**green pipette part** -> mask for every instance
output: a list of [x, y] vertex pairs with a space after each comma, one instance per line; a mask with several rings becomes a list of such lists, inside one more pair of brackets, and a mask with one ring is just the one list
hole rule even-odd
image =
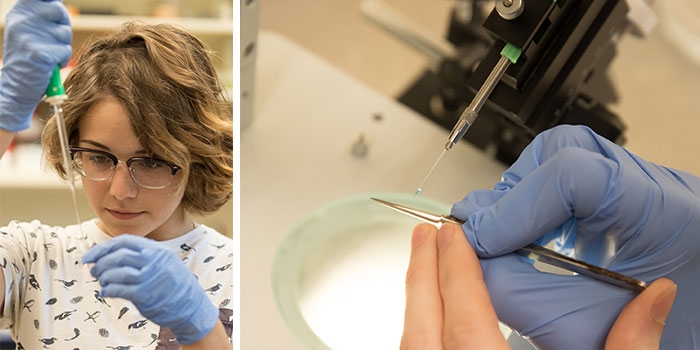
[[62, 83], [60, 72], [60, 66], [57, 65], [52, 74], [49, 84], [45, 93], [47, 97], [61, 96], [65, 95], [65, 91], [64, 87]]

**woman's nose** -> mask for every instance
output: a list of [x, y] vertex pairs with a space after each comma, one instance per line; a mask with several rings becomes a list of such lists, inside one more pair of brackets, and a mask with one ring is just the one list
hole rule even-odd
[[111, 195], [120, 200], [126, 199], [135, 197], [138, 189], [138, 186], [130, 176], [130, 171], [126, 165], [120, 162], [119, 162], [116, 167], [113, 175], [111, 179], [110, 192]]

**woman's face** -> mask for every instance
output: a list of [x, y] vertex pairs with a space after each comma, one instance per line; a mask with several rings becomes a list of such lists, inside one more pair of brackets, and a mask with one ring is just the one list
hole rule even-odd
[[79, 147], [111, 153], [123, 162], [119, 162], [111, 178], [99, 181], [81, 177], [83, 186], [90, 205], [99, 219], [99, 227], [109, 235], [116, 236], [125, 233], [148, 237], [157, 240], [165, 240], [179, 236], [191, 230], [195, 225], [180, 204], [185, 191], [178, 191], [178, 184], [182, 177], [182, 170], [176, 173], [168, 187], [160, 189], [150, 189], [139, 186], [131, 177], [125, 161], [132, 157], [151, 157], [140, 143], [130, 124], [128, 112], [119, 101], [110, 95], [93, 106], [79, 119]]

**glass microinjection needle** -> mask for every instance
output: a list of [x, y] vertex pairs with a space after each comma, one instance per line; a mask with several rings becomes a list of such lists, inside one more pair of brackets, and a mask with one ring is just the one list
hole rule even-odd
[[44, 100], [51, 106], [55, 119], [62, 153], [64, 168], [67, 176], [77, 221], [81, 236], [83, 235], [75, 187], [75, 179], [70, 154], [67, 131], [63, 115], [63, 111], [62, 107], [63, 103], [67, 98], [61, 79], [59, 65], [54, 70], [48, 87], [46, 91], [46, 96]]
[[511, 63], [515, 63], [521, 53], [520, 49], [510, 44], [506, 44], [501, 53], [501, 57], [480, 88], [469, 105], [463, 112], [449, 135], [448, 140], [440, 154], [421, 183], [417, 188], [415, 195], [419, 194], [430, 176], [443, 156], [448, 151], [461, 139], [477, 117], [479, 112], [487, 100], [491, 93], [502, 77]]

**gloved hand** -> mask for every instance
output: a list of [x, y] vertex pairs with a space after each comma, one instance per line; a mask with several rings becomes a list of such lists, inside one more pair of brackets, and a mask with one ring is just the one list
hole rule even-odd
[[158, 325], [169, 328], [176, 336], [180, 344], [191, 344], [201, 339], [210, 332], [218, 321], [219, 311], [211, 302], [193, 274], [174, 253], [155, 241], [143, 237], [123, 234], [93, 247], [84, 254], [82, 259], [84, 263], [95, 263], [90, 272], [102, 285], [101, 295], [107, 297], [117, 297], [129, 300], [136, 306], [141, 314]]
[[537, 136], [492, 190], [475, 191], [453, 206], [452, 215], [466, 221], [463, 227], [468, 240], [480, 258], [485, 280], [499, 319], [530, 339], [541, 349], [602, 349], [611, 326], [620, 311], [637, 293], [582, 276], [565, 276], [539, 272], [525, 259], [510, 253], [532, 241], [545, 246], [550, 239], [556, 239], [557, 245], [577, 258], [650, 283], [659, 277], [667, 277], [678, 285], [677, 297], [666, 324], [661, 342], [661, 349], [700, 349], [700, 226], [700, 179], [688, 173], [659, 166], [644, 160], [582, 126], [558, 126]]
[[[462, 229], [453, 224], [443, 224], [439, 230], [434, 225], [423, 223], [414, 229], [411, 241], [411, 253], [406, 278], [406, 308], [401, 350], [418, 349], [468, 349], [472, 350], [517, 349], [523, 348], [519, 340], [507, 344], [500, 329], [484, 280], [480, 263], [467, 241]], [[662, 278], [655, 281], [624, 308], [608, 335], [605, 350], [647, 350], [658, 349], [665, 321], [674, 301], [676, 286], [672, 281]]]
[[3, 43], [3, 65], [0, 77], [0, 128], [13, 132], [29, 128], [33, 112], [43, 97], [48, 86], [51, 75], [57, 65], [65, 66], [70, 59], [72, 35], [69, 14], [60, 0], [19, 0], [7, 14]]

